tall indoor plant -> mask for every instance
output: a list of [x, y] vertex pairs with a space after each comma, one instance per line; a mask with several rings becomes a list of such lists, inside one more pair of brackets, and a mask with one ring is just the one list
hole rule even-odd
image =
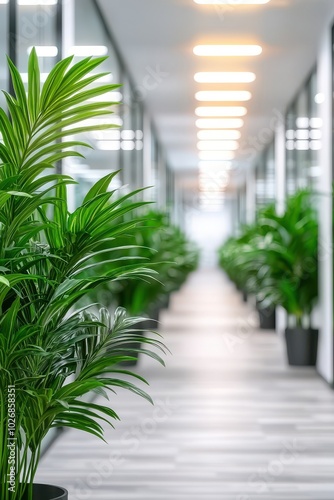
[[[135, 215], [121, 225], [110, 225], [109, 221], [118, 219], [125, 213], [131, 213], [142, 204], [134, 199], [136, 192], [120, 197], [108, 188], [116, 173], [108, 174], [91, 188], [80, 206], [70, 214], [67, 199], [67, 185], [73, 183], [71, 177], [54, 172], [56, 163], [67, 156], [79, 156], [77, 148], [87, 146], [73, 138], [76, 134], [97, 128], [80, 124], [85, 120], [110, 113], [110, 102], [95, 98], [115, 89], [115, 85], [102, 85], [97, 82], [103, 74], [94, 72], [105, 58], [86, 58], [74, 65], [72, 56], [56, 64], [41, 89], [38, 61], [34, 49], [29, 58], [27, 94], [18, 70], [9, 60], [14, 96], [5, 93], [10, 117], [0, 108], [0, 129], [3, 141], [0, 145], [0, 448], [1, 500], [32, 500], [37, 489], [32, 485], [38, 464], [42, 440], [51, 427], [66, 426], [89, 432], [103, 439], [103, 421], [109, 424], [118, 417], [109, 405], [84, 401], [82, 396], [92, 391], [104, 396], [116, 386], [128, 389], [150, 400], [149, 396], [130, 379], [145, 382], [141, 377], [120, 368], [120, 362], [128, 359], [127, 346], [136, 342], [147, 342], [145, 353], [162, 363], [156, 349], [165, 349], [156, 336], [141, 338], [134, 327], [141, 318], [128, 318], [125, 309], [118, 308], [113, 318], [106, 308], [92, 309], [91, 304], [78, 310], [77, 302], [100, 284], [127, 278], [150, 277], [154, 272], [138, 261], [127, 262], [127, 250], [119, 247], [118, 238], [125, 233], [130, 234], [139, 220]], [[61, 490], [50, 487], [40, 492], [42, 499], [67, 498]], [[94, 259], [102, 254], [111, 265], [107, 268]], [[87, 278], [86, 269], [93, 270]]]
[[318, 297], [318, 225], [316, 212], [312, 205], [312, 194], [307, 190], [301, 190], [289, 198], [283, 215], [267, 214], [259, 223], [267, 227], [267, 237], [259, 240], [253, 254], [260, 255], [263, 263], [261, 274], [261, 290], [264, 300], [275, 305], [280, 305], [287, 311], [289, 323], [285, 333], [287, 345], [288, 360], [291, 365], [314, 365], [316, 361], [318, 336], [318, 331], [312, 328], [311, 314]]

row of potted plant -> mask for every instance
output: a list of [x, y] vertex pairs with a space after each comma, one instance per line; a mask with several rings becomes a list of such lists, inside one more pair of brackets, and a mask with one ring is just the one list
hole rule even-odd
[[[76, 135], [88, 130], [107, 128], [111, 126], [82, 125], [83, 121], [110, 114], [111, 103], [102, 96], [116, 89], [118, 85], [102, 84], [98, 80], [105, 75], [97, 70], [105, 58], [86, 58], [75, 64], [70, 56], [59, 62], [41, 86], [39, 65], [35, 50], [31, 51], [28, 67], [28, 86], [26, 90], [19, 72], [12, 62], [8, 61], [14, 94], [5, 93], [8, 111], [0, 109], [0, 299], [0, 495], [2, 500], [66, 500], [68, 496], [64, 488], [34, 484], [43, 439], [52, 427], [69, 427], [90, 433], [103, 439], [103, 425], [112, 424], [118, 416], [112, 408], [112, 399], [119, 388], [130, 390], [151, 402], [150, 396], [141, 387], [147, 382], [141, 377], [125, 369], [122, 363], [133, 360], [133, 353], [139, 351], [163, 363], [165, 346], [154, 332], [144, 335], [138, 334], [138, 327], [147, 304], [157, 299], [162, 292], [164, 279], [169, 280], [165, 290], [170, 291], [179, 284], [194, 263], [194, 254], [190, 257], [183, 235], [170, 227], [159, 233], [150, 226], [157, 224], [156, 219], [144, 211], [145, 204], [136, 198], [138, 191], [120, 197], [109, 188], [115, 173], [108, 174], [91, 188], [78, 208], [70, 212], [66, 187], [74, 182], [70, 176], [57, 173], [56, 163], [67, 157], [80, 156], [79, 150], [88, 145], [77, 141]], [[92, 297], [102, 287], [110, 287], [111, 292], [123, 297], [115, 311], [94, 303]], [[105, 397], [105, 404], [82, 397], [92, 392]], [[174, 247], [182, 243], [182, 252], [177, 255], [179, 266], [173, 267]], [[159, 289], [149, 301], [146, 295], [152, 284]], [[161, 249], [151, 250], [161, 241]]]
[[[105, 282], [91, 292], [88, 297], [90, 301], [101, 304], [110, 310], [120, 306], [124, 307], [131, 316], [141, 316], [147, 319], [138, 324], [138, 328], [142, 335], [145, 330], [157, 328], [160, 309], [168, 307], [170, 294], [179, 289], [190, 273], [197, 268], [199, 254], [197, 248], [187, 238], [181, 229], [170, 222], [168, 214], [161, 211], [140, 209], [138, 215], [140, 222], [132, 229], [131, 234], [122, 234], [121, 249], [112, 253], [112, 259], [105, 260], [106, 254], [96, 256], [96, 261], [106, 272], [121, 259], [125, 259], [128, 265], [133, 265], [137, 262], [144, 263], [154, 274], [147, 279], [133, 279], [132, 275], [119, 281]], [[137, 364], [139, 351], [131, 352], [132, 360], [128, 360], [127, 365]], [[126, 223], [127, 213], [125, 216], [116, 221], [116, 225], [121, 226]]]
[[259, 211], [255, 223], [242, 228], [240, 236], [230, 238], [221, 248], [219, 254], [220, 264], [230, 277], [239, 287], [256, 296], [257, 303], [262, 310], [268, 311], [278, 306], [284, 307], [288, 315], [288, 326], [286, 330], [286, 336], [288, 360], [291, 365], [314, 365], [316, 360], [318, 332], [312, 328], [311, 321], [312, 311], [318, 296], [318, 225], [316, 211], [313, 207], [312, 193], [307, 190], [301, 190], [288, 199], [284, 213], [279, 215], [272, 204]]

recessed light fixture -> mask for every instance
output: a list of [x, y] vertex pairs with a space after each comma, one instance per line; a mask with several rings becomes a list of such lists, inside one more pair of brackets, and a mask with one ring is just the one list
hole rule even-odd
[[120, 130], [98, 130], [92, 132], [92, 136], [96, 139], [102, 141], [120, 141], [121, 137], [121, 133]]
[[[35, 46], [35, 49], [38, 57], [56, 57], [58, 54], [58, 48], [55, 46]], [[32, 46], [27, 49], [27, 53], [30, 54], [33, 48]]]
[[249, 83], [255, 81], [256, 77], [254, 73], [250, 72], [200, 72], [195, 74], [194, 78], [196, 82], [201, 83]]
[[314, 98], [314, 101], [318, 104], [322, 104], [325, 100], [325, 95], [322, 93], [317, 93]]
[[236, 117], [245, 116], [247, 113], [247, 108], [240, 106], [209, 106], [207, 107], [200, 107], [196, 108], [195, 113], [197, 116], [204, 117]]
[[135, 142], [130, 140], [126, 140], [122, 142], [121, 143], [121, 149], [125, 151], [131, 151], [135, 149]]
[[197, 136], [199, 140], [236, 140], [240, 139], [242, 133], [238, 130], [201, 130], [197, 132]]
[[228, 5], [234, 7], [234, 6], [243, 5], [261, 5], [266, 4], [270, 2], [270, 0], [238, 0], [234, 1], [228, 0], [195, 0], [193, 1], [197, 4], [204, 5]]
[[256, 56], [262, 54], [262, 47], [258, 45], [199, 45], [194, 47], [193, 51], [195, 55], [202, 56], [220, 56], [224, 57], [243, 56]]
[[196, 125], [198, 128], [215, 129], [220, 129], [218, 128], [225, 129], [231, 129], [240, 128], [242, 127], [244, 123], [242, 119], [238, 118], [225, 118], [210, 119], [203, 118], [196, 120]]
[[206, 161], [211, 160], [223, 160], [221, 161], [229, 160], [233, 160], [235, 157], [235, 153], [232, 151], [202, 151], [200, 152], [199, 153], [199, 159], [202, 160]]
[[121, 145], [120, 141], [107, 141], [101, 140], [103, 141], [97, 141], [97, 147], [99, 150], [106, 151], [116, 151], [120, 150]]
[[95, 46], [73, 46], [71, 51], [75, 56], [80, 57], [94, 56], [98, 57], [100, 56], [104, 56], [108, 54], [108, 49], [106, 46], [100, 45], [102, 46], [99, 45]]
[[195, 94], [196, 100], [201, 101], [246, 101], [250, 100], [252, 96], [249, 91], [200, 91]]
[[237, 141], [230, 140], [220, 141], [212, 141], [208, 140], [210, 141], [199, 141], [197, 145], [197, 148], [202, 151], [231, 151], [236, 150], [240, 147]]
[[133, 130], [122, 130], [121, 133], [121, 137], [122, 139], [127, 141], [131, 141], [135, 139], [135, 131]]
[[9, 2], [9, 0], [0, 0], [0, 5], [3, 4], [8, 4]]

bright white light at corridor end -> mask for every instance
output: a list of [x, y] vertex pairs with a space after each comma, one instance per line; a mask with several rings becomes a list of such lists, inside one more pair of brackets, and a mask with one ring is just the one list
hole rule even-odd
[[100, 56], [104, 56], [108, 54], [108, 48], [105, 46], [73, 46], [71, 51], [75, 56], [80, 57], [94, 56], [98, 57]]
[[270, 0], [195, 0], [193, 1], [197, 4], [204, 5], [228, 5], [232, 7], [240, 5], [261, 5], [266, 4], [270, 2]]
[[250, 100], [252, 96], [249, 91], [200, 91], [195, 94], [195, 98], [199, 101], [246, 101]]
[[208, 171], [215, 170], [230, 170], [232, 167], [232, 162], [230, 161], [203, 161], [203, 160], [199, 162], [198, 166], [200, 171], [205, 171], [210, 170]]
[[217, 161], [218, 160], [224, 161], [233, 160], [235, 157], [235, 153], [232, 151], [202, 151], [200, 152], [199, 153], [199, 159], [202, 160], [206, 161], [213, 160]]
[[195, 113], [197, 116], [204, 117], [224, 117], [245, 116], [247, 113], [247, 109], [242, 106], [202, 106], [196, 108]]
[[262, 47], [255, 45], [199, 45], [194, 47], [193, 51], [195, 55], [202, 56], [220, 56], [224, 57], [245, 56], [256, 56], [262, 54]]
[[202, 118], [197, 120], [196, 121], [196, 125], [198, 128], [215, 129], [229, 129], [240, 128], [243, 126], [244, 122], [243, 120], [239, 118], [211, 119]]
[[196, 82], [201, 83], [250, 83], [255, 81], [256, 77], [254, 73], [248, 72], [201, 72], [195, 74], [194, 78]]

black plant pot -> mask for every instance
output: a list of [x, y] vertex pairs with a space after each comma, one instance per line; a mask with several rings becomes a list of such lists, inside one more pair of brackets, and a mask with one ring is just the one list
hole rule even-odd
[[148, 321], [149, 324], [148, 329], [151, 329], [156, 330], [158, 325], [159, 318], [161, 306], [158, 304], [154, 306], [149, 310], [149, 317], [150, 319]]
[[[33, 500], [68, 500], [68, 492], [63, 488], [51, 485], [46, 485], [37, 483], [33, 485]], [[23, 496], [22, 500], [27, 500], [28, 498], [27, 492]]]
[[289, 365], [294, 366], [315, 366], [317, 360], [318, 338], [318, 330], [312, 329], [306, 329], [299, 327], [294, 328], [286, 328], [285, 334], [287, 349], [287, 353]]
[[259, 319], [260, 324], [260, 328], [268, 330], [277, 328], [276, 327], [276, 312], [275, 308], [270, 307], [262, 308], [258, 307]]

